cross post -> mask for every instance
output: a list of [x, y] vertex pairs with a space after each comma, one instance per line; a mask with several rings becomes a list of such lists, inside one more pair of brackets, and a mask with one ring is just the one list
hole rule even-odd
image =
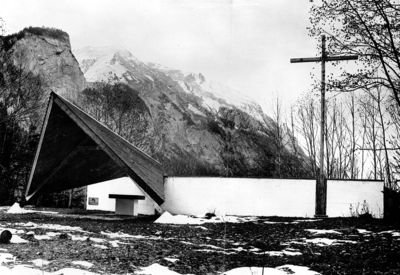
[[316, 196], [315, 217], [327, 217], [326, 213], [327, 191], [327, 184], [324, 172], [324, 150], [325, 124], [326, 117], [325, 104], [325, 63], [329, 61], [356, 60], [359, 57], [355, 55], [335, 56], [328, 56], [326, 52], [326, 39], [325, 35], [322, 35], [321, 40], [321, 57], [294, 58], [290, 59], [291, 63], [319, 62], [321, 62], [321, 112], [320, 135], [320, 152], [319, 175], [316, 181]]

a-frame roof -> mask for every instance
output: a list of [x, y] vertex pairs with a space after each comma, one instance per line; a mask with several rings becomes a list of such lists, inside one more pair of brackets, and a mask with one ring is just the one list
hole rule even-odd
[[100, 123], [76, 106], [55, 93], [51, 93], [39, 141], [26, 192], [26, 198], [29, 199], [39, 192], [43, 193], [66, 190], [116, 178], [124, 176], [129, 176], [160, 206], [164, 201], [163, 173], [161, 164]]

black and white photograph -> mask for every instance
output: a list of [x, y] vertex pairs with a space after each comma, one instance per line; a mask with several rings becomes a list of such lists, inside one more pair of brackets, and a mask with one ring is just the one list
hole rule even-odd
[[0, 275], [310, 275], [359, 274], [400, 275], [400, 0], [6, 0], [0, 0]]

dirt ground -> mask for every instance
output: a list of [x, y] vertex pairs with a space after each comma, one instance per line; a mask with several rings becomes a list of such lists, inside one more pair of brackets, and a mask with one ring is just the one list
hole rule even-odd
[[3, 211], [0, 215], [0, 230], [9, 229], [15, 239], [19, 238], [27, 242], [4, 244], [0, 244], [0, 251], [8, 253], [14, 256], [13, 260], [2, 261], [2, 265], [11, 267], [15, 265], [32, 265], [32, 260], [39, 259], [47, 263], [35, 267], [48, 272], [72, 266], [74, 261], [84, 261], [94, 264], [83, 268], [88, 271], [106, 274], [120, 274], [133, 273], [141, 268], [157, 263], [181, 274], [219, 274], [238, 267], [274, 267], [290, 264], [304, 266], [322, 274], [400, 274], [400, 226], [386, 224], [381, 220], [354, 218], [326, 219], [320, 220], [271, 217], [250, 218], [239, 223], [206, 223], [198, 225], [153, 224], [155, 217], [144, 217], [133, 219], [121, 219], [112, 215], [98, 215], [83, 213], [79, 215], [71, 215], [65, 210], [62, 215], [48, 213], [8, 214]]

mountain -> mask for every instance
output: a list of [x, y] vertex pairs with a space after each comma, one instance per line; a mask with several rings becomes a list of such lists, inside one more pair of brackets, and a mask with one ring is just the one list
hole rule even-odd
[[[209, 80], [201, 73], [187, 73], [155, 64], [142, 62], [127, 50], [108, 47], [88, 47], [74, 51], [90, 88], [83, 91], [81, 103], [88, 112], [139, 147], [162, 162], [168, 174], [181, 175], [279, 176], [294, 176], [299, 173], [306, 173], [302, 167], [300, 154], [295, 156], [290, 146], [278, 148], [274, 140], [276, 136], [273, 131], [274, 123], [269, 117], [265, 115], [259, 105], [239, 92], [223, 85]], [[279, 170], [281, 175], [277, 175], [277, 165], [286, 167]], [[100, 102], [110, 102], [105, 104]], [[128, 102], [127, 106], [123, 107]]]
[[207, 80], [203, 74], [187, 73], [177, 70], [171, 69], [161, 65], [153, 63], [145, 64], [131, 54], [128, 50], [109, 47], [86, 47], [73, 52], [78, 59], [87, 81], [91, 82], [102, 81], [119, 81], [127, 83], [138, 82], [151, 82], [160, 77], [165, 78], [164, 74], [179, 85], [179, 90], [196, 96], [200, 98], [202, 106], [212, 112], [217, 112], [220, 107], [234, 107], [248, 113], [262, 122], [264, 118], [263, 111], [259, 105], [249, 98], [245, 96], [240, 92], [216, 82]]
[[11, 59], [15, 66], [20, 67], [40, 77], [48, 92], [52, 90], [65, 97], [75, 101], [78, 95], [85, 87], [86, 81], [77, 61], [72, 53], [68, 34], [58, 29], [46, 28], [28, 27], [17, 33], [6, 36], [0, 36], [0, 51], [2, 56], [6, 56]]
[[[295, 142], [286, 142], [293, 140], [287, 130], [284, 145], [277, 142], [276, 124], [264, 113], [259, 105], [239, 92], [209, 79], [201, 73], [187, 73], [155, 64], [142, 62], [127, 50], [108, 47], [97, 48], [89, 47], [72, 52], [68, 34], [58, 29], [29, 27], [15, 34], [0, 37], [0, 58], [9, 58], [16, 67], [20, 67], [38, 77], [44, 86], [40, 93], [46, 94], [52, 90], [79, 105], [94, 117], [141, 149], [160, 161], [168, 175], [204, 175], [286, 177], [303, 177], [309, 175], [304, 163], [305, 157]], [[4, 106], [5, 113], [11, 110], [8, 106]], [[43, 116], [39, 109], [39, 117]], [[42, 104], [43, 111], [46, 104]]]

